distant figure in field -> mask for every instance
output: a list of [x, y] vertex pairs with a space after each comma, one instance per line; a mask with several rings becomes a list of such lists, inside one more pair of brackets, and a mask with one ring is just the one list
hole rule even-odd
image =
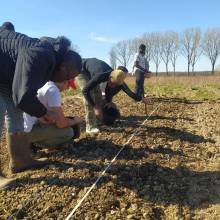
[[149, 64], [146, 58], [145, 59], [146, 46], [143, 44], [142, 43], [139, 47], [139, 51], [135, 54], [134, 63], [134, 74], [136, 78], [136, 84], [134, 93], [138, 96], [143, 97], [144, 95], [144, 81], [145, 77], [148, 78], [151, 76], [149, 69]]

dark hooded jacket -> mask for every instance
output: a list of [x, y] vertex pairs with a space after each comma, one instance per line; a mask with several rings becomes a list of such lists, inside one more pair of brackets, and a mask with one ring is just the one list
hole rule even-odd
[[12, 91], [11, 95], [12, 95], [15, 106], [19, 108], [25, 112], [31, 115], [36, 117], [40, 117], [46, 114], [46, 109], [42, 103], [37, 99], [37, 90], [42, 87], [45, 83], [51, 79], [53, 73], [55, 68], [60, 61], [58, 58], [57, 53], [54, 49], [54, 45], [50, 42], [44, 40], [42, 41], [36, 38], [31, 38], [23, 34], [12, 31], [7, 30], [4, 28], [0, 27], [0, 87], [8, 87]]

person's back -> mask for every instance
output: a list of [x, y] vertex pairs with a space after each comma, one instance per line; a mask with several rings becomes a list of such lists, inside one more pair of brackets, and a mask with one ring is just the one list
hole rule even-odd
[[95, 76], [100, 75], [98, 74], [108, 73], [106, 72], [110, 73], [113, 69], [105, 62], [96, 58], [85, 58], [87, 59], [83, 59], [83, 73], [89, 74], [87, 75], [91, 78], [93, 78]]
[[0, 83], [3, 84], [12, 84], [12, 80], [15, 70], [16, 63], [18, 55], [20, 51], [37, 44], [40, 42], [39, 39], [33, 38], [31, 38], [23, 34], [15, 32], [15, 31], [8, 30], [2, 27], [0, 27]]
[[35, 45], [41, 41], [37, 38], [32, 38], [27, 36], [27, 35], [17, 32], [0, 27], [0, 52], [3, 54], [5, 54], [12, 59], [13, 59], [14, 62], [16, 62], [16, 58], [18, 54], [18, 52], [22, 49], [28, 48], [29, 47]]

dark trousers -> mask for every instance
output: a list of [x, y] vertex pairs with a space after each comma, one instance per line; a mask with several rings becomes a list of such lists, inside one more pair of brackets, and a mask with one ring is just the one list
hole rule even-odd
[[143, 97], [144, 95], [144, 81], [145, 77], [144, 76], [144, 72], [139, 70], [136, 70], [135, 72], [136, 80], [135, 91], [134, 89], [135, 94], [137, 94], [139, 96]]

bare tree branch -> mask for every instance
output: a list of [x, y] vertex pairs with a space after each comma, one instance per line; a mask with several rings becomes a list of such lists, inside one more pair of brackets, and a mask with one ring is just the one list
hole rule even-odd
[[174, 52], [175, 54], [175, 63], [176, 61], [176, 50], [173, 49], [176, 49], [175, 33], [171, 31], [169, 31], [161, 34], [161, 58], [165, 64], [166, 68], [166, 72], [168, 76], [168, 66], [170, 61], [172, 61], [173, 55]]
[[173, 66], [173, 71], [175, 75], [176, 69], [176, 63], [177, 59], [180, 54], [180, 50], [178, 49], [180, 49], [179, 38], [179, 34], [175, 32], [172, 32], [171, 37], [172, 41], [171, 54], [171, 58], [170, 58], [172, 66]]
[[151, 38], [152, 46], [152, 59], [155, 64], [156, 68], [156, 75], [158, 75], [158, 71], [159, 65], [161, 62], [161, 36], [159, 32], [153, 32], [155, 33], [151, 33], [150, 38]]
[[212, 67], [212, 74], [214, 74], [214, 72], [216, 61], [220, 53], [220, 28], [214, 28], [206, 31], [204, 37], [202, 46], [203, 48], [203, 52], [209, 59], [211, 63]]
[[117, 43], [114, 48], [115, 54], [116, 56], [116, 60], [122, 65], [126, 67], [127, 67], [130, 61], [132, 54], [132, 52], [131, 41], [121, 41]]
[[110, 64], [113, 69], [116, 69], [117, 65], [117, 61], [116, 54], [114, 46], [110, 51], [109, 54]]
[[183, 32], [181, 41], [182, 45], [182, 52], [183, 56], [187, 59], [187, 68], [188, 74], [189, 76], [190, 68], [190, 64], [192, 67], [192, 71], [194, 71], [194, 67], [200, 55], [201, 55], [200, 50], [201, 36], [201, 32], [199, 28], [189, 28], [191, 29], [187, 29]]

